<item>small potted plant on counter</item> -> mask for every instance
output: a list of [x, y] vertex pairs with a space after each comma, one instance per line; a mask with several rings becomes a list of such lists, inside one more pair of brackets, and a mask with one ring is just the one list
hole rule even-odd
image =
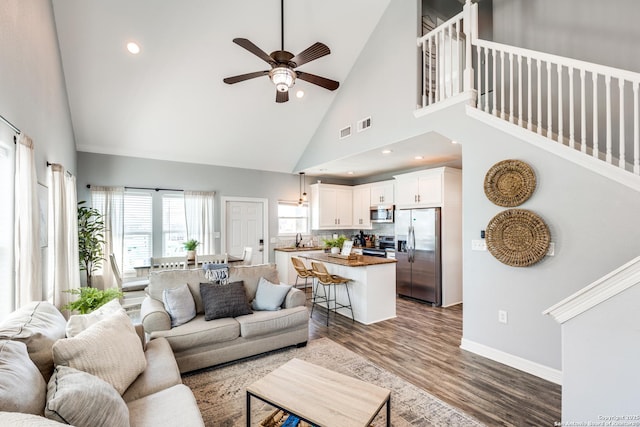
[[196, 262], [195, 261], [196, 253], [196, 249], [199, 244], [198, 240], [192, 239], [191, 239], [185, 242], [184, 243], [184, 247], [187, 252], [187, 262], [192, 261]]
[[345, 235], [341, 235], [336, 238], [327, 239], [323, 239], [323, 243], [324, 243], [326, 248], [330, 248], [330, 252], [333, 254], [337, 254], [340, 253], [342, 247], [347, 238]]

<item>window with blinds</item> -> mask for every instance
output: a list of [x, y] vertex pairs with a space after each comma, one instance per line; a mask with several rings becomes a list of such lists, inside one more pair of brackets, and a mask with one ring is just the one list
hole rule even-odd
[[309, 205], [306, 203], [300, 205], [296, 202], [278, 201], [278, 235], [293, 235], [299, 233], [309, 233]]
[[162, 197], [162, 228], [163, 250], [163, 256], [178, 256], [187, 255], [184, 247], [184, 243], [187, 239], [186, 232], [186, 225], [184, 201], [184, 196], [181, 194], [164, 194]]
[[125, 191], [124, 196], [124, 211], [123, 215], [124, 231], [123, 242], [124, 246], [123, 263], [123, 273], [129, 275], [134, 273], [134, 267], [148, 264], [149, 260], [152, 256], [153, 228], [152, 205], [152, 194], [148, 192], [130, 191]]

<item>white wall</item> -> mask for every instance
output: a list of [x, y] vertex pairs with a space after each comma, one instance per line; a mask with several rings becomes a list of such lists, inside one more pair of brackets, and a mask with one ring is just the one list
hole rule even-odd
[[[392, 0], [344, 83], [341, 86], [333, 103], [297, 165], [297, 170], [406, 139], [426, 132], [425, 123], [415, 120], [413, 115], [417, 102], [418, 72], [418, 63], [419, 57], [416, 42], [419, 25], [419, 5], [417, 0]], [[372, 120], [372, 127], [365, 132], [355, 133], [357, 121], [370, 116]], [[338, 139], [339, 129], [350, 124], [354, 132], [351, 137], [343, 140]]]
[[568, 321], [562, 327], [563, 353], [563, 377], [562, 420], [566, 426], [570, 422], [597, 425], [638, 425], [640, 394], [638, 387], [640, 383], [640, 370], [637, 365], [640, 358], [640, 312], [637, 305], [640, 300], [640, 286], [636, 285], [582, 314]]
[[[63, 73], [61, 65], [51, 3], [49, 0], [3, 0], [0, 9], [0, 114], [34, 140], [38, 182], [46, 185], [46, 161], [62, 164], [68, 170], [76, 174], [76, 152]], [[0, 287], [0, 313], [12, 309], [11, 285], [4, 283]], [[0, 139], [12, 145], [13, 132], [4, 124], [0, 122]], [[10, 223], [2, 223], [1, 233], [9, 233]], [[12, 204], [2, 204], [1, 209], [13, 209]], [[46, 248], [43, 252], [43, 261], [46, 260]]]

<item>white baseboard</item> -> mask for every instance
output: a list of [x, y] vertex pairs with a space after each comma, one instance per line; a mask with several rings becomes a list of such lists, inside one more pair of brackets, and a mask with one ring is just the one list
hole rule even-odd
[[557, 384], [562, 385], [562, 371], [548, 367], [508, 353], [462, 338], [460, 348], [522, 371], [544, 379]]

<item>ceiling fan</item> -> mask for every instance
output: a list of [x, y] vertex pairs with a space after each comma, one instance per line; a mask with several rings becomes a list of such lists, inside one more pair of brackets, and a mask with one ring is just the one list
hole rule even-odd
[[297, 78], [333, 91], [339, 87], [339, 82], [309, 73], [296, 70], [297, 67], [330, 54], [330, 50], [325, 44], [317, 42], [295, 56], [290, 52], [284, 50], [284, 0], [281, 0], [281, 50], [275, 51], [268, 55], [248, 39], [242, 38], [234, 38], [233, 42], [249, 51], [266, 62], [271, 66], [271, 70], [260, 71], [224, 78], [223, 81], [228, 84], [232, 84], [262, 76], [267, 74], [276, 87], [276, 103], [288, 102], [289, 98], [288, 90], [295, 84]]

